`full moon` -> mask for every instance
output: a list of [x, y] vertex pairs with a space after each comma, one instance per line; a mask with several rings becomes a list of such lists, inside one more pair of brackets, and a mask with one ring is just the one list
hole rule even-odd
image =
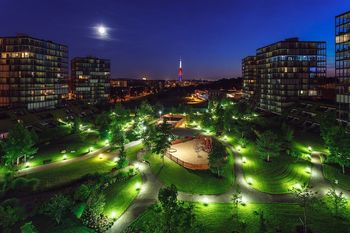
[[104, 36], [107, 34], [107, 30], [105, 26], [101, 25], [97, 27], [97, 31], [99, 35], [103, 37]]

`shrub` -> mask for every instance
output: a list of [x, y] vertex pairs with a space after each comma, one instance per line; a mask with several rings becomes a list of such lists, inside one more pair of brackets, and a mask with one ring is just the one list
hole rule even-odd
[[97, 232], [104, 232], [111, 228], [113, 224], [113, 220], [110, 219], [106, 216], [102, 214], [98, 215], [95, 215], [93, 211], [89, 208], [86, 208], [81, 218], [83, 224], [96, 231]]

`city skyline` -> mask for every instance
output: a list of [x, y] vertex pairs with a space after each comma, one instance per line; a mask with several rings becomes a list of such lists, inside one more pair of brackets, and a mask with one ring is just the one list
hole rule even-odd
[[[298, 37], [303, 40], [321, 40], [327, 42], [327, 58], [328, 76], [334, 76], [334, 20], [335, 16], [349, 10], [345, 2], [334, 4], [329, 1], [319, 1], [311, 0], [301, 4], [301, 0], [290, 3], [271, 0], [262, 2], [256, 1], [225, 1], [220, 5], [204, 1], [199, 1], [168, 3], [161, 3], [156, 1], [146, 4], [141, 1], [130, 3], [117, 3], [110, 1], [106, 1], [99, 5], [92, 1], [82, 5], [76, 2], [62, 1], [60, 5], [52, 8], [49, 3], [38, 0], [27, 2], [22, 2], [20, 9], [15, 2], [4, 0], [0, 12], [0, 20], [8, 22], [1, 30], [1, 36], [14, 36], [18, 33], [25, 33], [31, 36], [64, 44], [69, 47], [69, 57], [92, 55], [109, 59], [111, 60], [111, 78], [140, 78], [145, 75], [153, 79], [177, 79], [178, 58], [181, 57], [186, 64], [184, 79], [234, 77], [241, 76], [241, 59], [255, 53], [255, 49], [291, 37]], [[9, 20], [15, 13], [18, 20]], [[61, 14], [61, 17], [51, 17], [56, 14]], [[45, 16], [50, 20], [40, 20]], [[284, 11], [287, 7], [294, 10]], [[45, 11], [41, 9], [51, 9]]]

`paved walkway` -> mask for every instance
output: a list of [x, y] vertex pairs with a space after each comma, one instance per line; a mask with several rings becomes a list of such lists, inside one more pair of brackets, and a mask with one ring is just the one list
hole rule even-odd
[[[33, 167], [26, 168], [18, 171], [16, 175], [18, 176], [22, 176], [37, 172], [43, 171], [46, 170], [65, 166], [68, 164], [86, 160], [95, 156], [96, 156], [110, 148], [110, 146], [105, 146], [97, 150], [91, 152], [85, 155], [65, 160], [55, 162], [43, 165], [41, 165]], [[141, 140], [137, 140], [129, 143], [125, 145], [125, 149], [132, 147], [141, 143]]]
[[128, 226], [150, 206], [156, 202], [158, 198], [158, 194], [159, 190], [162, 186], [162, 185], [159, 181], [153, 174], [147, 163], [142, 162], [141, 163], [144, 151], [140, 151], [137, 156], [137, 161], [134, 162], [134, 165], [136, 165], [140, 171], [142, 175], [143, 182], [141, 190], [139, 194], [133, 202], [123, 214], [114, 224], [107, 232], [120, 233], [124, 231]]
[[[243, 168], [241, 164], [242, 156], [230, 145], [226, 141], [221, 141], [234, 152], [235, 156], [234, 168], [235, 180], [235, 187], [231, 187], [226, 193], [214, 195], [203, 195], [179, 192], [178, 197], [179, 200], [187, 201], [200, 202], [206, 201], [209, 203], [230, 203], [232, 195], [236, 187], [242, 192], [243, 200], [244, 202], [259, 203], [290, 203], [295, 201], [292, 195], [288, 194], [270, 194], [261, 192], [252, 188], [245, 180], [244, 175]], [[114, 224], [108, 232], [111, 233], [121, 233], [149, 207], [157, 201], [158, 194], [159, 190], [163, 185], [152, 172], [148, 164], [143, 162], [144, 151], [140, 151], [137, 155], [137, 159], [134, 163], [139, 169], [142, 175], [143, 183], [141, 191], [134, 201], [124, 213]], [[312, 169], [312, 173], [309, 184], [312, 189], [317, 192], [320, 196], [325, 195], [332, 186], [323, 176], [323, 171], [319, 153], [313, 152], [311, 161], [313, 165]], [[72, 163], [88, 159], [110, 148], [107, 146], [83, 156], [74, 158], [67, 160], [22, 170], [18, 172], [20, 176], [36, 172], [59, 167]], [[129, 148], [139, 144], [141, 140], [126, 143], [125, 149]], [[350, 192], [336, 187], [336, 191], [341, 191], [348, 197], [350, 197]]]
[[[180, 192], [178, 194], [178, 200], [197, 202], [201, 202], [205, 201], [209, 203], [230, 203], [232, 195], [236, 186], [242, 193], [243, 202], [258, 203], [291, 203], [296, 202], [292, 194], [270, 194], [261, 192], [252, 188], [246, 181], [244, 177], [243, 167], [241, 165], [242, 157], [233, 147], [225, 142], [222, 142], [234, 152], [235, 156], [234, 170], [235, 178], [235, 187], [233, 187], [225, 193], [216, 195], [203, 195]], [[121, 233], [147, 209], [151, 205], [157, 201], [157, 197], [159, 190], [163, 185], [161, 183], [152, 173], [150, 168], [147, 164], [140, 162], [142, 159], [142, 154], [138, 154], [138, 168], [139, 166], [143, 177], [143, 189], [134, 202], [122, 216], [115, 222], [113, 226], [108, 232], [111, 233]], [[312, 173], [309, 184], [311, 188], [321, 196], [327, 193], [331, 186], [331, 184], [323, 177], [322, 166], [320, 159], [320, 153], [313, 153], [311, 162], [313, 163]], [[337, 188], [337, 191], [341, 191], [348, 197], [350, 197], [350, 192]]]

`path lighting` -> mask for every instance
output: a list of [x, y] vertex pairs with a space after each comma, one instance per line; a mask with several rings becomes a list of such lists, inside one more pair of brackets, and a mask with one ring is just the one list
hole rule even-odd
[[30, 166], [29, 162], [26, 162], [25, 164], [25, 168], [28, 168]]
[[94, 148], [93, 147], [89, 147], [89, 152], [92, 152]]
[[203, 199], [203, 203], [206, 207], [208, 205], [209, 201], [210, 200], [206, 197], [204, 197]]
[[67, 155], [65, 153], [63, 156], [63, 160], [66, 160], [67, 159]]
[[237, 146], [237, 151], [241, 151], [241, 146], [239, 146], [241, 145]]
[[112, 211], [111, 216], [112, 219], [116, 218], [116, 214], [117, 216], [116, 211]]
[[140, 190], [141, 188], [141, 183], [137, 182], [139, 183], [136, 183], [136, 190]]
[[162, 112], [163, 111], [160, 111], [158, 112], [161, 117]]
[[109, 145], [109, 140], [105, 140], [105, 145]]
[[308, 150], [311, 151], [312, 151], [312, 147], [310, 146], [308, 146]]
[[298, 183], [293, 186], [293, 187], [298, 190], [301, 190], [302, 188], [302, 186]]
[[305, 171], [307, 172], [305, 173], [311, 174], [311, 168], [310, 167], [306, 167]]
[[253, 181], [253, 179], [249, 177], [248, 179], [247, 177], [247, 183], [250, 185], [252, 185]]
[[120, 160], [119, 159], [118, 157], [114, 157], [113, 161], [116, 163]]
[[103, 154], [99, 154], [99, 159], [103, 159]]
[[247, 161], [246, 157], [242, 157], [242, 163], [244, 163], [244, 165]]

